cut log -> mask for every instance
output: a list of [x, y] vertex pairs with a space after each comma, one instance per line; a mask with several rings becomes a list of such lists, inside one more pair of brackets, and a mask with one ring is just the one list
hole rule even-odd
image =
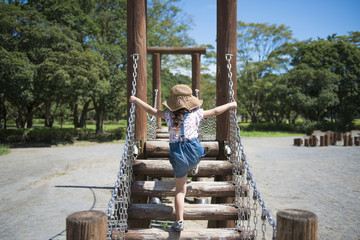
[[[184, 219], [187, 220], [238, 220], [238, 209], [232, 204], [186, 204], [184, 207]], [[138, 219], [161, 220], [175, 220], [176, 218], [175, 209], [173, 205], [167, 204], [131, 204], [128, 210], [129, 219]], [[249, 211], [249, 207], [245, 207], [245, 217]]]
[[201, 229], [191, 229], [187, 230], [185, 225], [185, 229], [181, 232], [176, 232], [172, 230], [164, 229], [155, 229], [157, 228], [149, 229], [129, 229], [125, 236], [127, 240], [141, 239], [146, 240], [151, 240], [155, 239], [159, 240], [172, 239], [188, 240], [193, 239], [203, 240], [208, 239], [225, 239], [229, 240], [242, 239], [254, 239], [253, 231], [250, 234], [250, 238], [248, 233], [243, 233], [243, 234], [236, 229], [205, 229], [207, 228]]
[[82, 212], [77, 212], [70, 215], [66, 218], [66, 239], [71, 240], [86, 239], [90, 239], [107, 240], [107, 216], [104, 212], [98, 211], [84, 211]]
[[[133, 169], [136, 174], [152, 176], [162, 176], [164, 177], [173, 176], [173, 169], [169, 161], [170, 160], [136, 160], [133, 166]], [[231, 175], [232, 173], [233, 164], [228, 161], [222, 161], [202, 160], [199, 165], [199, 172], [194, 176], [201, 177], [206, 177], [216, 175]], [[193, 176], [191, 170], [188, 174], [188, 176]]]
[[[146, 156], [149, 157], [169, 157], [170, 149], [169, 144], [168, 142], [160, 141], [147, 141], [145, 146]], [[202, 144], [202, 145], [206, 150], [206, 156], [209, 157], [216, 157], [218, 154], [219, 150], [219, 146], [217, 141], [204, 141], [200, 143]]]
[[318, 218], [314, 213], [302, 210], [292, 209], [287, 209], [285, 210], [280, 210], [277, 214], [277, 236], [279, 240], [318, 240]]
[[156, 133], [156, 138], [167, 139], [169, 139], [169, 133]]
[[[186, 196], [191, 197], [235, 197], [235, 184], [232, 182], [187, 182], [186, 186], [187, 190]], [[145, 196], [154, 197], [175, 196], [175, 183], [172, 181], [135, 181], [131, 188], [132, 196]], [[244, 186], [245, 192], [245, 196], [247, 192], [246, 186]]]

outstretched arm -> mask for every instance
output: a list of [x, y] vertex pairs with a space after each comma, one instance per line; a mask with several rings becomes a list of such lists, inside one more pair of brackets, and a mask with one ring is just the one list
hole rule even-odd
[[204, 118], [208, 118], [214, 116], [219, 115], [226, 111], [230, 109], [235, 109], [237, 108], [237, 104], [236, 101], [234, 101], [214, 108], [209, 110], [204, 111], [203, 119]]
[[131, 96], [129, 99], [130, 102], [134, 102], [135, 103], [139, 106], [145, 111], [150, 114], [153, 115], [158, 118], [165, 118], [165, 111], [161, 111], [152, 107], [140, 99], [134, 96]]

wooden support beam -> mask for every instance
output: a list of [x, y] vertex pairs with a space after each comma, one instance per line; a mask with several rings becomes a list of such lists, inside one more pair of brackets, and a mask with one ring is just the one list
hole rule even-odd
[[[232, 204], [186, 204], [184, 207], [184, 220], [238, 220], [238, 209]], [[129, 218], [134, 220], [138, 219], [159, 220], [176, 220], [176, 216], [175, 209], [173, 204], [131, 204], [128, 210], [128, 214]], [[245, 207], [245, 216], [247, 216], [250, 209], [247, 207]]]
[[158, 53], [163, 54], [196, 54], [194, 53], [202, 54], [206, 54], [206, 48], [204, 47], [148, 47], [147, 50], [148, 54]]
[[[152, 55], [152, 59], [153, 77], [153, 104], [155, 101], [155, 89], [158, 89], [156, 103], [157, 101], [156, 109], [161, 110], [162, 103], [161, 102], [161, 54], [157, 53], [153, 53]], [[157, 121], [157, 127], [160, 128], [161, 128], [161, 118], [158, 118]]]
[[[127, 87], [127, 95], [129, 100], [133, 86], [132, 84], [133, 78], [133, 59], [131, 55], [136, 53], [139, 54], [139, 59], [137, 62], [136, 94], [135, 95], [147, 103], [147, 64], [146, 41], [146, 18], [147, 0], [133, 0], [131, 1], [127, 1], [127, 57], [128, 61], [127, 80], [128, 78]], [[141, 142], [140, 143], [139, 156], [141, 156], [144, 150], [143, 146], [147, 138], [147, 121], [146, 112], [136, 107], [135, 116], [135, 139]], [[130, 104], [128, 101], [128, 117], [129, 115]]]
[[[188, 182], [186, 185], [187, 191], [186, 196], [191, 197], [235, 197], [235, 186], [233, 182]], [[145, 196], [154, 197], [175, 196], [175, 185], [174, 181], [135, 181], [131, 187], [132, 196]], [[248, 191], [245, 185], [245, 193]]]
[[277, 214], [277, 240], [318, 240], [318, 220], [317, 216], [313, 213], [308, 211], [293, 209], [288, 209], [284, 210], [280, 210]]
[[200, 55], [199, 53], [196, 53], [192, 54], [192, 85], [193, 95], [196, 96], [196, 89], [199, 90], [198, 94], [198, 98], [201, 99], [200, 85], [200, 81], [201, 77], [200, 72], [201, 67], [200, 66]]
[[[141, 174], [139, 175], [145, 174], [149, 176], [153, 176], [172, 177], [173, 175], [173, 169], [169, 161], [170, 160], [136, 160], [133, 166], [133, 170], [135, 174]], [[216, 175], [228, 175], [232, 174], [233, 163], [225, 161], [202, 160], [199, 165], [199, 171], [196, 175], [196, 177], [210, 177]], [[194, 175], [190, 171], [188, 174], [189, 177]]]
[[[227, 54], [232, 54], [231, 61], [231, 67], [234, 95], [236, 100], [236, 88], [237, 70], [236, 66], [237, 54], [237, 0], [217, 0], [217, 55], [216, 88], [216, 100], [217, 106], [228, 103], [230, 99], [230, 88], [228, 75], [227, 62], [225, 56]], [[216, 139], [219, 143], [219, 152], [218, 159], [226, 159], [226, 155], [224, 151], [225, 147], [225, 141], [229, 141], [230, 137], [230, 112], [228, 111], [216, 117]], [[233, 221], [209, 221], [208, 227], [227, 228], [231, 228], [235, 226]], [[212, 198], [212, 203], [233, 203], [233, 198], [223, 198]], [[216, 176], [214, 181], [227, 181], [231, 179], [231, 176]]]

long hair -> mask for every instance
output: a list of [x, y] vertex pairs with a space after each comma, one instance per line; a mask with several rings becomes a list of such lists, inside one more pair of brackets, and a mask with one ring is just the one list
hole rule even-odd
[[171, 127], [176, 128], [177, 133], [180, 130], [182, 121], [183, 118], [186, 113], [189, 112], [186, 108], [182, 108], [178, 110], [177, 110], [173, 112], [172, 112], [171, 116], [173, 121], [173, 126]]

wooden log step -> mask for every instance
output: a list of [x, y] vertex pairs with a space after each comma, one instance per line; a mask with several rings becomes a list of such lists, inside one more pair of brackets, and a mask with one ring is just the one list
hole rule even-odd
[[[235, 205], [231, 204], [186, 204], [184, 207], [184, 219], [187, 220], [238, 220], [238, 210]], [[176, 216], [175, 209], [173, 204], [131, 204], [128, 210], [128, 215], [130, 220], [142, 219], [147, 220], [176, 220]], [[249, 212], [249, 208], [245, 206], [245, 216]]]
[[[187, 189], [186, 197], [235, 197], [235, 184], [232, 182], [193, 182], [189, 181], [186, 185]], [[132, 196], [145, 196], [154, 197], [175, 196], [175, 185], [174, 181], [135, 181], [131, 187], [131, 192]], [[245, 196], [247, 191], [246, 186], [244, 186]]]
[[[160, 141], [146, 141], [145, 148], [146, 156], [149, 157], [169, 157], [170, 149], [169, 144], [168, 142]], [[205, 141], [201, 142], [202, 146], [206, 149], [207, 153], [206, 154], [207, 157], [214, 157], [218, 156], [219, 150], [219, 146], [217, 141]]]
[[169, 133], [156, 133], [156, 138], [169, 139]]
[[254, 239], [254, 235], [252, 231], [250, 234], [250, 237], [248, 233], [240, 233], [237, 229], [229, 228], [214, 228], [192, 229], [186, 229], [186, 222], [184, 231], [180, 232], [176, 232], [172, 230], [168, 229], [160, 229], [156, 228], [146, 229], [129, 229], [125, 236], [127, 240], [141, 239], [146, 240], [151, 240], [155, 239], [159, 240], [172, 239], [188, 240], [193, 239], [203, 240], [208, 239], [218, 239], [216, 240], [223, 239], [231, 240], [240, 239]]
[[[145, 160], [135, 160], [133, 167], [134, 173], [141, 175], [156, 176], [165, 176], [163, 177], [173, 176], [173, 169], [169, 161], [170, 160]], [[204, 177], [217, 175], [221, 176], [228, 175], [232, 175], [233, 164], [228, 161], [219, 160], [215, 161], [211, 160], [202, 160], [199, 165], [199, 172], [194, 176], [200, 177]], [[188, 176], [193, 176], [191, 170], [188, 174]]]

